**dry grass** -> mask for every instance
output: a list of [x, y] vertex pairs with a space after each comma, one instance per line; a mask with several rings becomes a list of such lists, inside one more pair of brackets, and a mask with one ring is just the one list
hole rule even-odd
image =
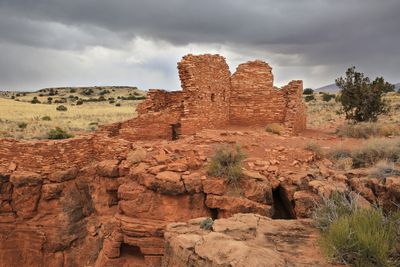
[[284, 133], [285, 129], [281, 124], [277, 123], [271, 123], [266, 126], [266, 131], [269, 132], [280, 135]]
[[[129, 119], [135, 116], [135, 107], [139, 101], [126, 101], [119, 108], [106, 102], [86, 103], [84, 105], [76, 106], [64, 104], [68, 107], [68, 111], [62, 112], [56, 110], [57, 104], [33, 104], [0, 98], [0, 137], [10, 137], [24, 139], [37, 139], [46, 138], [48, 132], [52, 129], [59, 127], [71, 133], [78, 133], [84, 131], [93, 131], [100, 125], [112, 123]], [[26, 128], [21, 128], [17, 126], [26, 123]], [[46, 116], [46, 120], [42, 119]]]
[[[328, 123], [333, 123], [342, 122], [344, 119], [344, 115], [340, 113], [340, 103], [338, 103], [333, 99], [328, 102], [323, 101], [323, 94], [314, 94], [316, 100], [307, 102], [306, 101], [308, 117], [307, 122], [309, 128], [318, 127], [326, 125]], [[384, 98], [387, 102], [389, 106], [389, 113], [385, 115], [381, 115], [379, 118], [379, 122], [386, 124], [393, 124], [400, 123], [400, 93], [392, 92], [385, 95]]]
[[338, 135], [344, 137], [360, 138], [379, 137], [383, 137], [396, 136], [400, 135], [400, 129], [398, 125], [385, 123], [372, 123], [368, 123], [348, 124], [344, 124], [338, 127], [337, 132]]

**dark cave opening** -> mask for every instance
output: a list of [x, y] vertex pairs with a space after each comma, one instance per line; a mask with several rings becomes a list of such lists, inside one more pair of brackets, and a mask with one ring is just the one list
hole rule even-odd
[[272, 217], [274, 219], [295, 219], [296, 217], [294, 212], [293, 207], [284, 190], [281, 186], [276, 187], [278, 188], [273, 189], [273, 209], [274, 211]]
[[126, 244], [127, 243], [122, 243], [120, 249], [120, 257], [129, 258], [133, 260], [134, 258], [134, 262], [137, 263], [144, 263], [145, 260], [143, 255], [140, 249], [140, 247], [132, 245]]
[[212, 220], [216, 220], [218, 217], [218, 209], [214, 208], [211, 208], [210, 210], [211, 218]]

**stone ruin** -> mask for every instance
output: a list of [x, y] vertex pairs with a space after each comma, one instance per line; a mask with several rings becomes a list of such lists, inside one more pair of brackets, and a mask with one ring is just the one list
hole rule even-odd
[[265, 127], [268, 123], [281, 123], [290, 134], [297, 134], [306, 128], [306, 117], [305, 106], [302, 100], [302, 80], [292, 81], [281, 89], [276, 89], [273, 84], [272, 68], [265, 62], [258, 60], [248, 62], [239, 65], [232, 76], [224, 57], [217, 55], [194, 55], [188, 54], [178, 64], [179, 74], [183, 90], [170, 92], [157, 89], [150, 90], [145, 101], [137, 109], [138, 117], [124, 124], [114, 128], [113, 132], [132, 140], [156, 138], [175, 139], [181, 134], [186, 135], [193, 134], [202, 129], [221, 128], [228, 125], [238, 125], [242, 126], [257, 125]]
[[[257, 61], [241, 64], [232, 76], [223, 57], [216, 55], [187, 55], [178, 65], [183, 90], [174, 92], [155, 90], [150, 91], [147, 99], [138, 108], [138, 117], [128, 121], [107, 126], [95, 132], [70, 139], [57, 141], [44, 140], [28, 141], [9, 139], [0, 139], [0, 266], [50, 266], [54, 267], [77, 266], [128, 266], [139, 262], [144, 266], [161, 266], [166, 245], [164, 235], [167, 224], [202, 217], [225, 218], [237, 213], [255, 213], [269, 217], [277, 216], [277, 210], [285, 210], [284, 218], [306, 217], [307, 203], [312, 203], [317, 194], [306, 192], [297, 199], [295, 193], [307, 190], [290, 181], [285, 184], [279, 180], [281, 169], [289, 168], [291, 175], [302, 170], [304, 164], [313, 159], [312, 154], [306, 155], [301, 149], [290, 151], [290, 156], [297, 158], [294, 165], [292, 161], [283, 162], [283, 150], [271, 148], [271, 159], [254, 159], [246, 163], [251, 168], [246, 171], [240, 185], [243, 195], [232, 195], [225, 179], [208, 176], [206, 170], [207, 161], [219, 143], [250, 142], [257, 137], [248, 132], [241, 135], [225, 130], [212, 130], [229, 125], [265, 125], [273, 122], [282, 123], [290, 133], [297, 133], [305, 128], [305, 110], [302, 100], [302, 81], [293, 81], [279, 90], [274, 89], [271, 68], [265, 62]], [[282, 194], [287, 210], [279, 208], [277, 194]], [[182, 138], [174, 142], [167, 141], [196, 132], [196, 138]], [[275, 159], [280, 157], [281, 164], [279, 168]], [[262, 131], [266, 139], [268, 134]]]

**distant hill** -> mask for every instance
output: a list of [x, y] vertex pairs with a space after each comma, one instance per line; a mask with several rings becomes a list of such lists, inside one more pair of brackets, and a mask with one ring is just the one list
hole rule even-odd
[[337, 84], [330, 84], [316, 89], [313, 91], [318, 92], [333, 93], [337, 93], [340, 89], [335, 85]]
[[[335, 85], [337, 84], [330, 84], [316, 89], [313, 91], [317, 92], [334, 93], [340, 92], [339, 91], [340, 89]], [[396, 91], [400, 90], [400, 83], [397, 83], [393, 85], [395, 85], [395, 89]]]

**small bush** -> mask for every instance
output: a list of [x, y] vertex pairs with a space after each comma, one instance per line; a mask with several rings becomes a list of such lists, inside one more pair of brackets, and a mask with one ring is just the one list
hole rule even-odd
[[280, 135], [284, 132], [285, 128], [280, 124], [276, 123], [271, 123], [266, 126], [266, 131], [269, 132]]
[[323, 249], [327, 256], [337, 262], [355, 266], [398, 266], [394, 263], [399, 261], [396, 258], [396, 246], [399, 236], [398, 227], [400, 215], [399, 211], [386, 217], [380, 208], [373, 208], [365, 209], [359, 208], [356, 204], [355, 198], [348, 194], [336, 192], [332, 194], [331, 198], [323, 199], [323, 203], [316, 209], [313, 215], [318, 227], [322, 232], [320, 242]]
[[318, 228], [324, 231], [336, 220], [340, 217], [350, 214], [355, 211], [357, 207], [354, 196], [348, 193], [342, 193], [335, 190], [329, 198], [322, 197], [322, 204], [318, 205], [313, 214], [313, 219], [315, 220], [317, 228]]
[[314, 92], [314, 90], [310, 88], [306, 88], [305, 90], [304, 88], [303, 94], [306, 95], [312, 95]]
[[317, 157], [320, 158], [323, 156], [323, 153], [321, 145], [317, 143], [313, 142], [309, 142], [305, 144], [304, 149], [309, 151], [314, 152]]
[[207, 218], [200, 223], [200, 228], [207, 230], [211, 230], [214, 223], [214, 222], [211, 218]]
[[79, 99], [76, 103], [76, 105], [81, 105], [85, 102], [81, 99]]
[[315, 99], [314, 95], [306, 95], [308, 96], [304, 96], [306, 97], [304, 98], [306, 102], [314, 101]]
[[115, 106], [120, 107], [121, 105], [121, 103], [116, 103]]
[[41, 103], [36, 96], [34, 97], [33, 98], [31, 101], [32, 104], [36, 104]]
[[229, 183], [235, 183], [241, 178], [242, 172], [241, 164], [245, 156], [238, 145], [235, 149], [227, 146], [224, 146], [217, 149], [214, 154], [208, 167], [208, 174], [214, 176], [218, 176], [225, 177]]
[[28, 124], [25, 122], [20, 122], [22, 123], [18, 123], [18, 128], [22, 129], [26, 129]]
[[51, 121], [51, 117], [49, 116], [43, 116], [42, 119], [44, 121]]
[[360, 123], [356, 124], [345, 124], [338, 127], [337, 132], [338, 136], [343, 136], [355, 138], [383, 137], [394, 136], [400, 135], [400, 130], [398, 126], [393, 124], [369, 123]]
[[335, 99], [336, 96], [334, 94], [324, 93], [322, 96], [322, 100], [326, 102], [328, 102], [332, 99]]
[[67, 111], [68, 110], [66, 106], [62, 105], [60, 105], [56, 107], [56, 110], [59, 111]]
[[56, 128], [49, 131], [48, 134], [48, 139], [65, 139], [73, 137], [73, 135], [68, 133], [60, 128], [58, 127], [56, 127]]

